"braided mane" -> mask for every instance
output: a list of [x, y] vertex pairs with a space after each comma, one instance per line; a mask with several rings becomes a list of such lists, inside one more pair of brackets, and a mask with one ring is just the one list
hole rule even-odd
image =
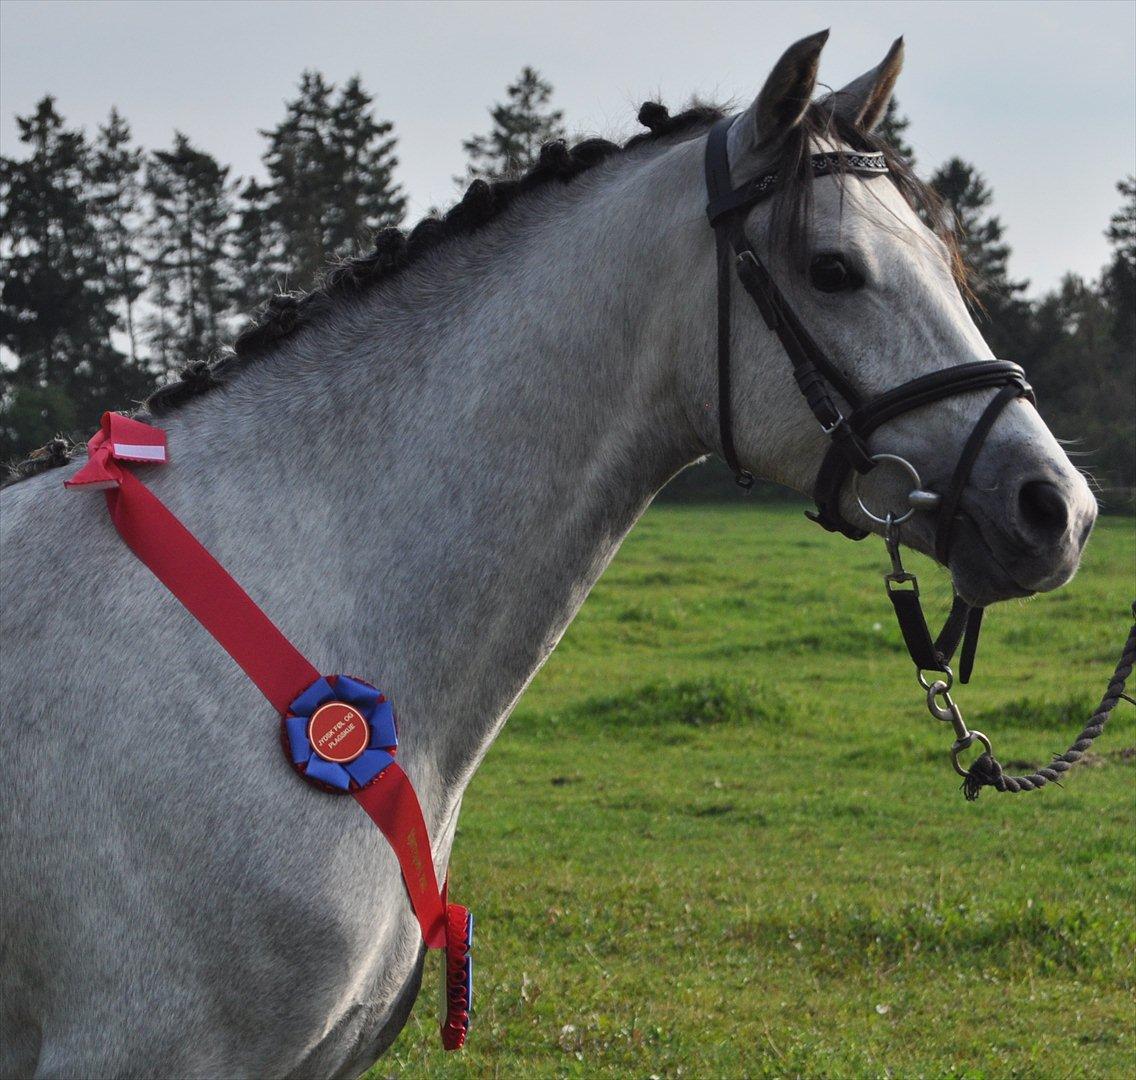
[[705, 128], [723, 115], [721, 109], [698, 105], [672, 117], [661, 103], [647, 102], [639, 109], [638, 121], [650, 130], [633, 137], [621, 146], [600, 138], [588, 139], [570, 147], [562, 140], [544, 144], [534, 165], [521, 176], [489, 182], [479, 179], [472, 182], [461, 200], [441, 216], [424, 217], [409, 233], [393, 226], [377, 233], [374, 249], [366, 255], [341, 259], [329, 269], [321, 286], [306, 294], [284, 294], [272, 297], [253, 324], [239, 336], [234, 346], [237, 357], [255, 357], [305, 323], [335, 296], [351, 296], [376, 283], [388, 279], [443, 242], [474, 231], [497, 218], [530, 191], [554, 183], [566, 183], [614, 155], [698, 129]]
[[[646, 102], [638, 112], [638, 122], [648, 129], [620, 145], [597, 137], [569, 146], [562, 140], [544, 145], [535, 164], [521, 176], [496, 181], [474, 180], [458, 203], [441, 216], [427, 216], [408, 232], [392, 227], [378, 232], [373, 250], [364, 255], [340, 259], [329, 268], [322, 283], [311, 291], [283, 293], [270, 298], [236, 340], [233, 349], [214, 361], [203, 359], [192, 361], [172, 380], [155, 391], [139, 406], [138, 415], [157, 417], [224, 384], [253, 361], [263, 357], [279, 343], [302, 328], [313, 325], [335, 308], [335, 301], [356, 296], [373, 285], [392, 278], [444, 242], [471, 233], [497, 218], [530, 192], [556, 183], [565, 184], [603, 161], [641, 147], [701, 133], [726, 113], [721, 107], [697, 104], [674, 116], [659, 102]], [[937, 195], [916, 178], [909, 165], [878, 137], [841, 123], [828, 108], [814, 104], [781, 150], [778, 170], [786, 180], [774, 203], [774, 236], [794, 253], [806, 250], [811, 206], [810, 140], [817, 136], [835, 134], [855, 150], [884, 152], [892, 179], [909, 203], [945, 238], [953, 254], [957, 279], [966, 296], [968, 290], [953, 235], [946, 228]], [[69, 462], [73, 447], [59, 436], [10, 469], [3, 486]]]

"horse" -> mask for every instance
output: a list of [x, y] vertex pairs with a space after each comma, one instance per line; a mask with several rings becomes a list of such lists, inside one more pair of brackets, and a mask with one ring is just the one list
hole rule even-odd
[[[384, 689], [399, 712], [401, 763], [418, 791], [442, 879], [466, 787], [521, 695], [652, 498], [677, 472], [725, 448], [715, 360], [716, 259], [703, 174], [708, 133], [723, 111], [699, 105], [673, 117], [657, 105], [640, 113], [650, 130], [619, 147], [600, 140], [546, 146], [531, 173], [494, 184], [478, 183], [446, 217], [380, 236], [375, 252], [343, 263], [310, 295], [279, 298], [217, 367], [194, 366], [143, 408], [168, 432], [172, 463], [144, 480], [320, 670], [358, 672]], [[63, 491], [79, 462], [24, 478], [3, 491], [3, 698], [0, 870], [3, 928], [0, 1038], [3, 1076], [358, 1076], [394, 1042], [419, 991], [424, 948], [392, 850], [364, 815], [298, 781], [277, 745], [272, 712], [233, 662], [120, 542], [98, 497]], [[989, 358], [934, 199], [891, 154], [889, 174], [808, 170], [809, 154], [871, 148], [902, 63], [902, 41], [861, 78], [814, 101], [824, 33], [792, 44], [729, 128], [726, 146], [731, 184], [776, 171], [780, 191], [744, 214], [744, 229], [801, 321], [851, 383], [870, 395], [922, 374]], [[1097, 510], [1086, 483], [1025, 396], [997, 416], [965, 487], [948, 564], [958, 595], [979, 606], [1058, 587], [1073, 575]], [[738, 288], [730, 295], [732, 453], [749, 473], [810, 493], [827, 442], [798, 392], [781, 343]], [[992, 392], [979, 388], [895, 417], [870, 437], [873, 452], [901, 454], [931, 484], [943, 482]], [[933, 551], [930, 516], [916, 512], [903, 533], [908, 546]], [[844, 519], [880, 533], [845, 485], [839, 507]], [[878, 498], [901, 495], [899, 478], [880, 474]]]

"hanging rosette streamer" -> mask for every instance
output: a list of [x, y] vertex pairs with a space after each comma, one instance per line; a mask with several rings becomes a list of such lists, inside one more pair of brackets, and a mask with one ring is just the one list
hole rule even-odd
[[472, 1007], [473, 975], [472, 970], [473, 914], [460, 904], [448, 903], [447, 908], [447, 944], [442, 986], [442, 1009], [441, 1034], [444, 1050], [457, 1050], [463, 1046], [468, 1032]]

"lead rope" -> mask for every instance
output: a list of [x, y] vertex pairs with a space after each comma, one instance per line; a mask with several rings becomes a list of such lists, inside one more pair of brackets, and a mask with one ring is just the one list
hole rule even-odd
[[[1008, 776], [993, 754], [991, 741], [982, 731], [969, 729], [956, 702], [950, 696], [955, 677], [949, 665], [943, 664], [932, 681], [927, 680], [922, 669], [916, 668], [918, 682], [926, 694], [927, 709], [935, 719], [951, 724], [956, 737], [950, 751], [952, 766], [963, 779], [961, 787], [968, 801], [976, 801], [983, 787], [990, 786], [1001, 792], [1014, 793], [1039, 789], [1048, 783], [1059, 783], [1060, 777], [1082, 758], [1102, 732], [1113, 709], [1121, 698], [1135, 705], [1136, 700], [1125, 693], [1125, 685], [1136, 661], [1136, 600], [1130, 608], [1134, 621], [1114, 673], [1099, 705], [1073, 743], [1063, 754], [1055, 755], [1049, 764], [1027, 775]], [[903, 567], [899, 546], [899, 523], [888, 513], [885, 528], [885, 543], [893, 566], [885, 576], [885, 587], [890, 598], [894, 595], [892, 586], [910, 584], [918, 596], [918, 578]], [[959, 762], [959, 756], [976, 742], [982, 745], [983, 753], [965, 770]]]
[[[1136, 622], [1134, 622], [1112, 678], [1098, 707], [1074, 742], [1063, 754], [1055, 756], [1048, 766], [1027, 775], [1008, 776], [988, 748], [974, 762], [964, 776], [962, 788], [968, 801], [975, 801], [983, 787], [992, 785], [997, 791], [1014, 793], [1038, 789], [1050, 782], [1055, 782], [1083, 756], [1102, 732], [1112, 711], [1121, 698], [1135, 705], [1136, 700], [1124, 692], [1126, 681], [1136, 661]], [[1136, 601], [1132, 606], [1132, 615], [1136, 621]]]

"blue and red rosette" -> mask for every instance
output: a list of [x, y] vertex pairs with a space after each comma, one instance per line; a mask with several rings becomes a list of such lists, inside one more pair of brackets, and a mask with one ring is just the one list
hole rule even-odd
[[[397, 744], [396, 724], [391, 702], [375, 687], [359, 679], [341, 674], [321, 677], [292, 701], [282, 720], [282, 744], [295, 770], [315, 786], [332, 793], [350, 793], [368, 786], [393, 762]], [[326, 747], [326, 730], [316, 737], [322, 752], [312, 742], [312, 724], [317, 715], [333, 714], [338, 705], [340, 716], [351, 720], [347, 734], [359, 743], [345, 751], [353, 756], [333, 761], [334, 753]], [[359, 730], [358, 718], [365, 722], [365, 730]]]

